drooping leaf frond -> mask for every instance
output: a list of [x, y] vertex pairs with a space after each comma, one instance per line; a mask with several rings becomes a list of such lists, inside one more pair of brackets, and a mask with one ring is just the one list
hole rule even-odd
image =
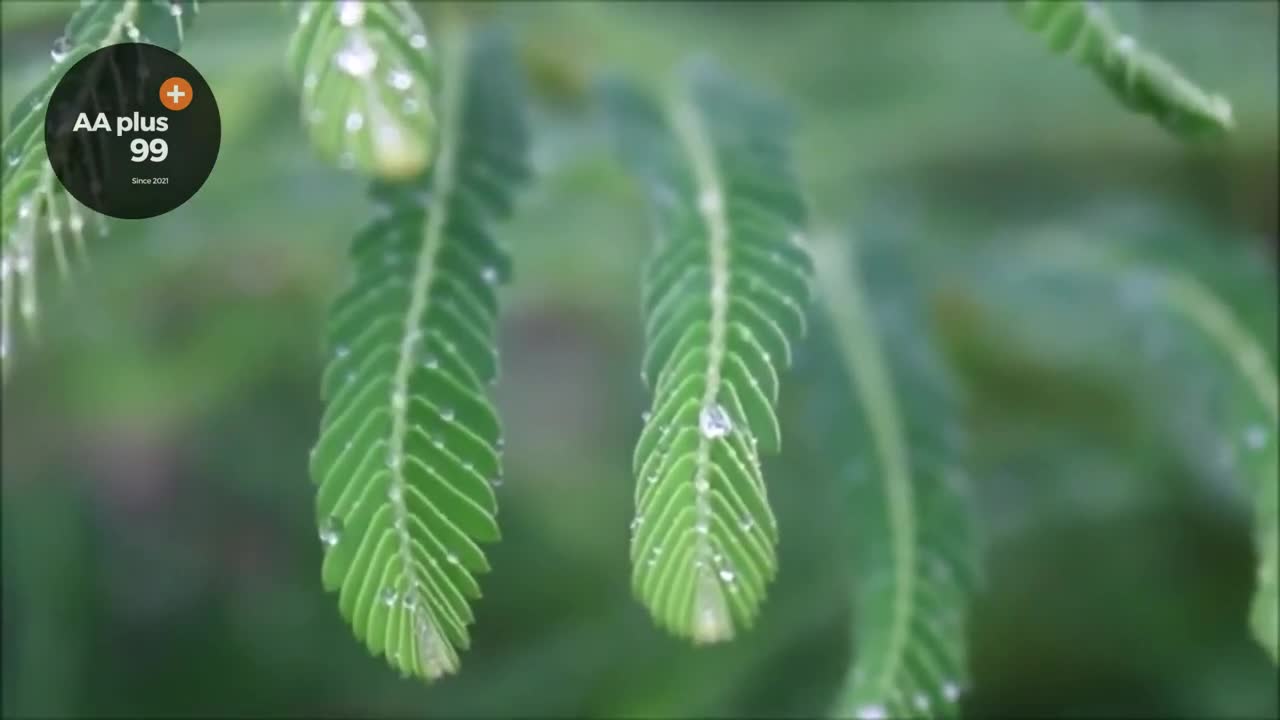
[[116, 43], [133, 41], [155, 43], [177, 51], [197, 6], [196, 1], [162, 0], [128, 0], [120, 2], [103, 1], [80, 4], [51, 50], [53, 65], [49, 74], [15, 107], [5, 133], [0, 155], [4, 158], [0, 229], [0, 373], [7, 374], [13, 341], [12, 322], [15, 308], [32, 331], [35, 327], [37, 308], [37, 275], [41, 244], [48, 242], [59, 269], [65, 274], [69, 267], [67, 241], [83, 256], [86, 217], [97, 217], [99, 234], [107, 232], [101, 217], [90, 212], [62, 188], [49, 161], [44, 143], [44, 120], [47, 103], [61, 77], [75, 63], [93, 51]]
[[1074, 56], [1097, 75], [1125, 105], [1138, 112], [1151, 116], [1160, 124], [1176, 134], [1194, 136], [1228, 131], [1233, 127], [1232, 108], [1227, 98], [1206, 92], [1186, 78], [1175, 68], [1160, 57], [1138, 45], [1135, 39], [1117, 28], [1103, 2], [1087, 0], [1010, 0], [1010, 7], [1017, 18], [1026, 26], [1044, 37], [1052, 50]]
[[[857, 577], [854, 662], [833, 710], [836, 716], [875, 719], [956, 715], [958, 697], [967, 685], [965, 613], [978, 578], [978, 549], [954, 416], [956, 403], [939, 355], [931, 345], [922, 310], [899, 258], [882, 250], [877, 254], [852, 248], [846, 238], [825, 237], [815, 243], [814, 256], [822, 302], [830, 322], [830, 352], [838, 369], [816, 387], [829, 396], [817, 400], [833, 409], [821, 436], [829, 452], [836, 452], [850, 483]], [[834, 393], [832, 387], [847, 388], [848, 392]]]
[[682, 90], [665, 111], [634, 89], [615, 84], [607, 93], [620, 149], [649, 192], [658, 239], [645, 273], [646, 350], [642, 367], [654, 400], [635, 450], [636, 509], [631, 546], [633, 588], [659, 624], [700, 644], [725, 640], [754, 621], [776, 569], [777, 526], [767, 499], [758, 453], [777, 451], [781, 436], [775, 412], [781, 374], [790, 362], [792, 341], [804, 332], [811, 268], [801, 240], [807, 212], [788, 162], [785, 119], [771, 103], [752, 94], [708, 64], [690, 65]]
[[298, 10], [298, 26], [289, 45], [289, 64], [295, 80], [300, 85], [302, 118], [314, 145], [327, 160], [358, 170], [363, 174], [395, 180], [417, 176], [427, 168], [435, 150], [437, 127], [432, 91], [436, 81], [436, 60], [421, 19], [405, 0], [381, 2], [344, 1], [340, 2], [304, 2]]
[[[1222, 292], [1169, 257], [1170, 252], [1130, 251], [1066, 241], [1056, 233], [1015, 253], [1001, 252], [1003, 260], [990, 262], [982, 275], [983, 292], [992, 293], [996, 303], [1008, 304], [1014, 295], [1043, 294], [1046, 287], [1055, 288], [1054, 302], [1085, 314], [1090, 334], [1098, 334], [1104, 325], [1110, 337], [1123, 337], [1132, 344], [1122, 354], [1155, 384], [1160, 406], [1152, 410], [1176, 435], [1176, 442], [1209, 473], [1243, 478], [1254, 516], [1254, 535], [1257, 557], [1256, 585], [1249, 616], [1254, 635], [1273, 659], [1279, 661], [1280, 632], [1277, 627], [1280, 610], [1277, 588], [1278, 519], [1277, 482], [1280, 475], [1280, 419], [1273, 339], [1242, 321], [1239, 311], [1223, 299]], [[1262, 326], [1276, 327], [1274, 277], [1263, 303]], [[1239, 273], [1228, 282], [1242, 284]], [[1209, 264], [1199, 260], [1198, 271]], [[1057, 335], [1069, 329], [1057, 327]]]
[[338, 592], [340, 610], [369, 649], [403, 673], [431, 679], [458, 669], [458, 651], [469, 646], [470, 600], [481, 592], [474, 576], [489, 569], [478, 543], [497, 540], [496, 499], [490, 483], [499, 479], [502, 442], [499, 420], [486, 392], [498, 371], [496, 349], [497, 285], [508, 276], [508, 259], [489, 230], [492, 221], [509, 213], [515, 184], [527, 176], [527, 136], [512, 52], [504, 38], [490, 33], [445, 38], [440, 106], [442, 114], [438, 160], [423, 181], [377, 188], [389, 214], [358, 234], [351, 251], [356, 277], [332, 309], [328, 342], [332, 352], [321, 390], [327, 405], [310, 469], [317, 488], [317, 516], [325, 552], [322, 575], [325, 588]]

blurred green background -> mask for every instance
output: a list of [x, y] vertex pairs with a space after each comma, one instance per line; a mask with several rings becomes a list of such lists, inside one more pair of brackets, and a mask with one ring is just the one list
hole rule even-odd
[[[1277, 3], [1114, 3], [1113, 12], [1137, 37], [1234, 102], [1239, 130], [1222, 145], [1189, 148], [1118, 105], [1089, 73], [1048, 51], [997, 3], [520, 3], [479, 6], [513, 26], [534, 99], [536, 181], [503, 231], [518, 270], [504, 297], [503, 378], [495, 391], [506, 425], [506, 480], [499, 490], [504, 541], [494, 547], [462, 673], [431, 686], [397, 677], [357, 643], [319, 583], [320, 557], [305, 458], [318, 429], [323, 316], [344, 283], [346, 244], [373, 211], [360, 180], [321, 163], [307, 145], [282, 59], [293, 16], [287, 3], [205, 2], [183, 52], [215, 89], [225, 127], [215, 172], [192, 201], [160, 219], [116, 222], [70, 281], [43, 280], [40, 341], [24, 338], [3, 401], [3, 710], [7, 716], [123, 715], [456, 716], [813, 716], [827, 709], [853, 652], [847, 516], [827, 459], [804, 443], [808, 377], [801, 366], [784, 387], [784, 452], [765, 463], [782, 536], [780, 572], [758, 627], [727, 646], [698, 650], [657, 630], [628, 590], [627, 541], [632, 499], [631, 452], [647, 397], [640, 380], [639, 264], [648, 252], [646, 220], [638, 190], [617, 168], [586, 90], [598, 72], [619, 71], [657, 82], [687, 55], [707, 51], [795, 110], [797, 165], [823, 221], [919, 257], [935, 326], [969, 400], [961, 420], [970, 435], [988, 576], [970, 618], [974, 687], [962, 701], [966, 715], [1275, 717], [1277, 674], [1244, 622], [1255, 569], [1245, 482], [1215, 448], [1215, 366], [1181, 354], [1143, 353], [1143, 335], [1115, 329], [1107, 304], [993, 280], [1002, 256], [1033, 241], [1131, 247], [1149, 263], [1190, 273], [1220, 294], [1276, 357]], [[49, 50], [74, 2], [0, 2], [5, 114], [50, 66]]]

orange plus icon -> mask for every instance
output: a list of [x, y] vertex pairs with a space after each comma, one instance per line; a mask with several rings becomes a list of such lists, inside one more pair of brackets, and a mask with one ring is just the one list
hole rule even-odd
[[192, 88], [189, 82], [183, 78], [174, 76], [167, 79], [160, 85], [160, 98], [163, 105], [167, 110], [179, 111], [184, 109], [189, 105], [193, 98]]

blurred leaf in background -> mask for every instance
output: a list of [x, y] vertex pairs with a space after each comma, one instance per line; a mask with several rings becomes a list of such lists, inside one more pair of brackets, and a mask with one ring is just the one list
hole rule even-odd
[[[960, 700], [963, 714], [994, 715], [1276, 716], [1276, 669], [1247, 625], [1257, 561], [1241, 446], [1221, 450], [1228, 370], [1158, 313], [1125, 311], [1124, 299], [1066, 274], [1030, 272], [1046, 246], [1125, 253], [1137, 269], [1186, 273], [1218, 297], [1276, 365], [1277, 7], [1276, 3], [1116, 3], [1112, 12], [1149, 47], [1233, 102], [1236, 130], [1220, 144], [1189, 148], [1122, 108], [1090, 74], [1050, 53], [997, 3], [491, 3], [483, 10], [510, 23], [534, 91], [534, 182], [504, 234], [517, 270], [503, 297], [502, 378], [496, 389], [507, 439], [501, 523], [463, 672], [431, 686], [398, 678], [355, 641], [323, 590], [306, 455], [316, 436], [324, 311], [346, 282], [346, 244], [374, 210], [359, 179], [314, 158], [282, 55], [297, 14], [277, 3], [204, 3], [183, 50], [216, 91], [224, 125], [219, 165], [199, 194], [172, 214], [144, 222], [116, 222], [71, 283], [43, 283], [43, 332], [5, 386], [3, 408], [3, 711], [10, 716], [110, 714], [473, 716], [814, 716], [828, 712], [855, 653], [855, 538], [844, 483], [806, 437], [822, 343], [806, 343], [781, 399], [782, 453], [763, 460], [779, 531], [778, 574], [755, 627], [725, 646], [694, 648], [655, 629], [629, 588], [630, 458], [644, 407], [639, 267], [649, 248], [642, 198], [614, 161], [597, 111], [583, 94], [596, 74], [615, 70], [655, 85], [684, 57], [704, 51], [787, 102], [796, 117], [796, 168], [820, 211], [911, 260], [937, 342], [962, 390], [987, 577], [972, 605], [968, 634], [973, 689]], [[48, 71], [50, 49], [73, 5], [22, 1], [0, 3], [4, 112]]]

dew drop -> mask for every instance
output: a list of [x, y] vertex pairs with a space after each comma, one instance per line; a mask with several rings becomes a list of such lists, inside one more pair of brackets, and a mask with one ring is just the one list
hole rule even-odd
[[399, 468], [403, 461], [402, 456], [398, 453], [389, 453], [387, 460], [387, 465], [389, 468], [394, 470]]
[[913, 703], [916, 709], [920, 710], [922, 712], [927, 712], [931, 706], [927, 696], [921, 693], [917, 693], [913, 698]]
[[1267, 442], [1267, 433], [1265, 428], [1261, 425], [1254, 424], [1246, 429], [1244, 437], [1246, 446], [1251, 450], [1257, 451], [1263, 449]]
[[432, 370], [439, 368], [439, 362], [438, 358], [430, 354], [428, 354], [423, 357], [422, 366], [427, 369]]
[[388, 587], [382, 591], [382, 597], [381, 597], [383, 604], [387, 607], [393, 607], [398, 599], [398, 594], [395, 589]]
[[703, 477], [699, 477], [695, 482], [695, 491], [699, 494], [705, 494], [709, 489], [709, 482]]
[[452, 422], [455, 418], [455, 411], [449, 407], [444, 407], [439, 409], [439, 416], [446, 422]]
[[446, 560], [450, 565], [455, 565], [459, 564], [459, 559], [457, 555], [451, 552], [446, 555]]
[[493, 477], [489, 482], [492, 487], [496, 488], [501, 487], [504, 483], [503, 478], [499, 477]]
[[704, 521], [703, 521], [696, 524], [694, 529], [696, 533], [704, 536], [709, 533], [709, 525]]
[[441, 437], [437, 437], [432, 440], [433, 446], [437, 449], [443, 449], [445, 445], [444, 441]]
[[854, 714], [858, 720], [884, 720], [888, 718], [888, 714], [884, 706], [877, 704], [872, 704], [863, 706], [857, 709]]
[[50, 52], [52, 60], [55, 64], [59, 64], [63, 62], [69, 54], [70, 42], [66, 36], [59, 36], [54, 42]]
[[949, 681], [943, 684], [942, 691], [945, 698], [950, 702], [955, 702], [959, 697], [961, 693], [960, 688], [956, 683]]
[[412, 76], [409, 72], [403, 69], [395, 69], [389, 75], [388, 80], [392, 87], [398, 90], [403, 91], [408, 90], [411, 86], [413, 81]]
[[702, 408], [699, 415], [699, 427], [703, 436], [708, 439], [717, 439], [723, 437], [733, 430], [733, 424], [725, 410], [717, 403]]
[[10, 167], [16, 166], [20, 162], [21, 158], [20, 154], [15, 152], [9, 155], [7, 159], [7, 162]]
[[365, 8], [362, 2], [358, 0], [345, 0], [339, 3], [337, 10], [340, 23], [347, 27], [352, 27], [362, 22], [365, 14]]
[[364, 124], [364, 117], [360, 112], [354, 111], [346, 115], [345, 123], [345, 127], [348, 132], [355, 132], [360, 130]]
[[490, 285], [494, 285], [498, 283], [499, 275], [497, 269], [492, 266], [487, 266], [482, 269], [481, 275], [484, 282]]
[[392, 503], [398, 503], [402, 502], [403, 496], [402, 491], [399, 485], [393, 483], [388, 490], [388, 497]]
[[414, 594], [410, 593], [406, 593], [403, 599], [402, 604], [405, 609], [411, 611], [415, 609], [416, 605], [416, 599]]
[[754, 521], [749, 517], [744, 517], [739, 524], [740, 529], [744, 532], [749, 532], [754, 526]]
[[726, 569], [721, 569], [718, 573], [719, 578], [726, 583], [732, 583], [735, 579], [735, 574], [732, 570]]
[[376, 68], [378, 60], [376, 53], [361, 36], [355, 36], [335, 55], [335, 60], [341, 70], [354, 77], [365, 77]]
[[183, 15], [183, 8], [179, 3], [175, 1], [170, 6], [170, 13], [172, 17], [179, 18]]
[[139, 29], [131, 21], [126, 24], [126, 34], [131, 41], [138, 41], [141, 36]]
[[346, 346], [338, 346], [335, 350], [335, 357], [339, 358], [339, 359], [347, 357], [350, 353], [350, 349]]
[[704, 190], [699, 197], [699, 208], [705, 213], [711, 214], [720, 212], [723, 207], [723, 200], [721, 194], [716, 190]]
[[31, 202], [27, 200], [20, 203], [18, 210], [18, 219], [24, 219], [31, 215]]
[[647, 424], [652, 416], [650, 411], [644, 411], [641, 415], [642, 422]]
[[403, 410], [407, 405], [407, 397], [403, 391], [397, 390], [392, 395], [391, 402], [394, 409], [399, 410]]
[[412, 115], [417, 113], [419, 108], [419, 102], [414, 98], [408, 98], [403, 101], [402, 108], [403, 112], [408, 115]]
[[428, 44], [428, 40], [425, 34], [421, 33], [414, 33], [409, 39], [410, 46], [415, 49], [425, 49]]
[[340, 539], [342, 527], [341, 521], [335, 517], [330, 516], [321, 523], [319, 530], [319, 538], [326, 547], [332, 547], [336, 545]]
[[656, 473], [652, 473], [646, 478], [646, 482], [651, 485], [656, 484], [658, 477]]
[[318, 82], [318, 78], [317, 74], [313, 72], [309, 72], [304, 76], [303, 85], [304, 89], [311, 90], [317, 86]]
[[633, 532], [639, 528], [642, 524], [643, 520], [643, 516], [638, 516], [632, 520], [630, 524], [630, 528]]

